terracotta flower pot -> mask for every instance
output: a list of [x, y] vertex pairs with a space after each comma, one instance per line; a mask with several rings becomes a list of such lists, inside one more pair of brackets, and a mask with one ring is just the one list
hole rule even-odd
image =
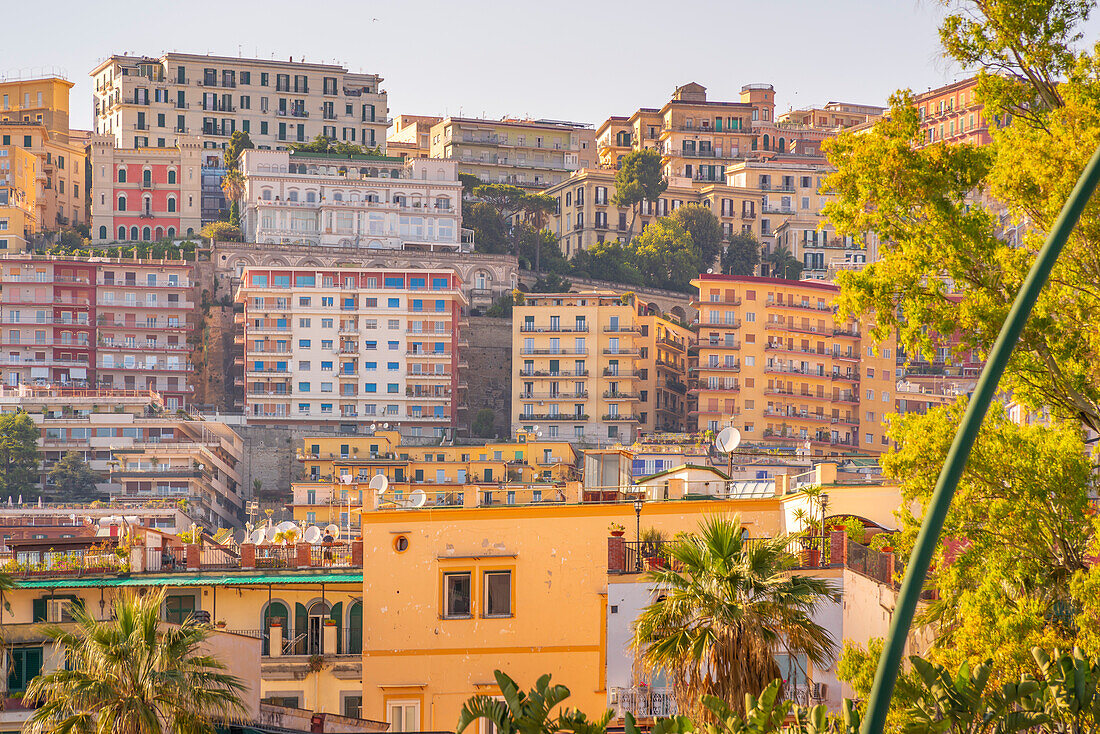
[[625, 535], [625, 531], [621, 530], [614, 530], [610, 532], [610, 535], [614, 537], [622, 537]]

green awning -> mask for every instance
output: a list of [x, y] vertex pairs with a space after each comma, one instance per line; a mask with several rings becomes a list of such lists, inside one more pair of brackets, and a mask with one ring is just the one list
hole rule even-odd
[[89, 577], [15, 579], [16, 588], [89, 588], [112, 587], [185, 586], [291, 585], [306, 584], [363, 584], [362, 570], [342, 572], [334, 571], [319, 573], [272, 572], [213, 574], [187, 573], [152, 575]]

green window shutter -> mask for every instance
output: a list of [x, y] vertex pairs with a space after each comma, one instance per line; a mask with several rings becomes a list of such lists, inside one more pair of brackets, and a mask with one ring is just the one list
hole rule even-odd
[[330, 615], [330, 618], [335, 622], [337, 630], [337, 651], [342, 650], [342, 610], [343, 602], [338, 602], [333, 604]]
[[39, 598], [32, 601], [32, 622], [42, 622], [46, 621], [47, 615], [47, 598]]
[[353, 602], [349, 609], [349, 635], [348, 648], [347, 652], [351, 654], [362, 654], [362, 648], [363, 618], [362, 602]]
[[294, 638], [302, 637], [302, 641], [298, 643], [302, 648], [302, 652], [305, 652], [305, 638], [308, 633], [308, 615], [306, 607], [300, 603], [295, 603], [295, 627], [293, 631]]

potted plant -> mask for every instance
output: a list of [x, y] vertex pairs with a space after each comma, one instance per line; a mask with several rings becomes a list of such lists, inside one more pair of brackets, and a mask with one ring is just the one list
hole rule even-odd
[[611, 536], [616, 537], [623, 537], [625, 534], [625, 526], [619, 523], [611, 522], [609, 526], [609, 531]]
[[645, 562], [647, 570], [652, 570], [667, 565], [666, 548], [667, 539], [663, 532], [651, 527], [644, 530], [641, 535], [641, 542], [640, 553]]
[[224, 619], [220, 619], [215, 622], [215, 627], [218, 629], [225, 629], [227, 625], [226, 621]]

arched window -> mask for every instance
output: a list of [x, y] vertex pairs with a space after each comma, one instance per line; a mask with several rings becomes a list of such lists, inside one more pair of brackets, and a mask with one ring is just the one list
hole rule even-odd
[[117, 203], [117, 209], [121, 212], [126, 211], [126, 197], [123, 195], [119, 195]]
[[107, 234], [107, 227], [102, 225], [99, 229], [99, 240], [106, 240], [108, 235]]
[[337, 202], [342, 202], [343, 200], [343, 196], [341, 192], [335, 192], [333, 195], [333, 200]]
[[144, 169], [142, 173], [142, 180], [143, 186], [151, 186], [151, 169]]
[[187, 230], [187, 237], [189, 237], [193, 236], [194, 232], [193, 228], [191, 227], [190, 226]]
[[287, 197], [287, 202], [298, 202], [298, 191], [295, 189], [293, 189], [288, 192]]
[[289, 626], [289, 614], [286, 605], [278, 601], [272, 601], [265, 609], [263, 613], [262, 625], [263, 633], [263, 647], [262, 654], [269, 655], [269, 641], [271, 637], [270, 630], [273, 623], [278, 622], [282, 627], [282, 638], [284, 643], [292, 638]]
[[138, 229], [135, 225], [130, 228], [130, 241], [138, 241]]
[[397, 169], [391, 169], [391, 173], [390, 177], [393, 178], [399, 178], [400, 176], [400, 171]]
[[261, 199], [269, 201], [272, 199], [273, 192], [272, 189], [263, 189], [261, 193]]
[[437, 197], [436, 202], [436, 208], [444, 210], [450, 208], [450, 201], [449, 197]]
[[762, 145], [764, 150], [769, 150], [769, 135], [765, 134], [763, 137], [763, 140]]
[[148, 196], [143, 197], [142, 208], [144, 215], [151, 215], [151, 198], [152, 197]]
[[155, 241], [159, 241], [159, 240], [163, 239], [163, 231], [161, 227], [157, 227], [154, 232], [154, 237]]
[[118, 241], [126, 241], [126, 228], [123, 226], [118, 226]]
[[167, 176], [167, 180], [168, 184], [176, 184], [176, 171], [173, 169], [169, 169]]
[[395, 195], [393, 198], [393, 203], [399, 206], [406, 206], [406, 197], [402, 195]]
[[366, 193], [365, 198], [366, 202], [371, 203], [378, 203], [379, 199], [378, 195], [374, 193]]
[[146, 242], [150, 241], [151, 236], [151, 232], [149, 227], [144, 227], [142, 230], [142, 241], [146, 241]]
[[176, 212], [176, 201], [175, 197], [169, 197], [167, 200], [167, 211], [171, 213]]
[[316, 202], [316, 193], [313, 191], [306, 191], [306, 203], [312, 203]]
[[[306, 631], [307, 654], [321, 654], [323, 649], [323, 636], [324, 620], [329, 619], [340, 620], [342, 601], [330, 607], [325, 601], [316, 601], [309, 605], [307, 612]], [[340, 644], [339, 640], [342, 631], [338, 622], [337, 627], [337, 650]]]
[[778, 147], [777, 149], [781, 152], [786, 152], [785, 143], [785, 138], [781, 137], [778, 140]]
[[351, 604], [348, 614], [348, 634], [347, 647], [344, 654], [362, 654], [362, 648], [363, 616], [362, 601], [356, 601]]
[[127, 179], [126, 178], [126, 169], [123, 167], [119, 167], [118, 172], [118, 183], [126, 183]]
[[170, 239], [174, 239], [176, 234], [175, 228], [173, 227], [168, 227], [167, 230], [167, 237]]

